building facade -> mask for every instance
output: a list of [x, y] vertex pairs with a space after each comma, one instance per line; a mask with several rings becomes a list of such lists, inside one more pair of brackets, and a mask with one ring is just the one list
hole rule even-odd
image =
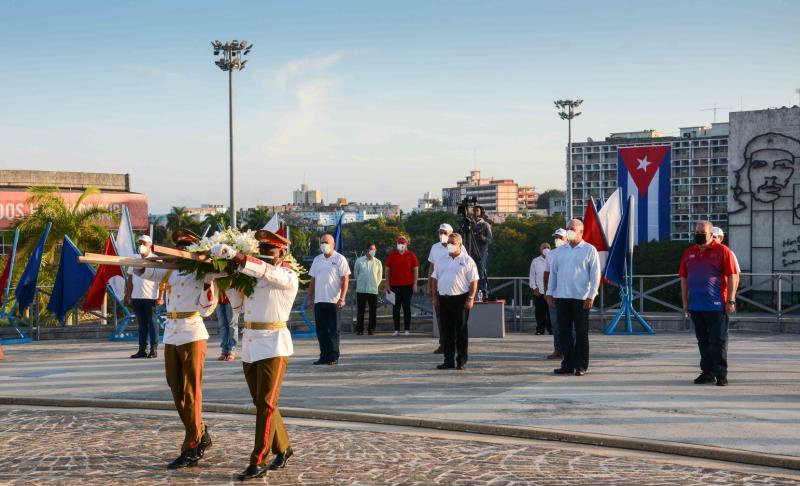
[[456, 212], [459, 204], [466, 198], [475, 198], [477, 204], [483, 207], [489, 217], [495, 221], [501, 221], [511, 215], [528, 215], [529, 211], [535, 209], [538, 198], [533, 186], [521, 186], [512, 179], [505, 179], [483, 178], [479, 170], [472, 170], [470, 175], [457, 182], [456, 186], [442, 189], [442, 202], [444, 207], [451, 212]]
[[681, 128], [678, 137], [668, 137], [655, 130], [615, 133], [600, 142], [573, 143], [573, 170], [572, 174], [573, 204], [573, 215], [580, 217], [584, 215], [590, 196], [596, 200], [608, 198], [618, 187], [617, 165], [619, 147], [670, 146], [671, 161], [670, 186], [670, 235], [672, 240], [690, 240], [694, 230], [692, 223], [702, 219], [710, 220], [714, 225], [727, 229], [728, 145], [728, 123], [715, 123], [709, 125]]
[[320, 191], [316, 189], [311, 189], [304, 182], [298, 190], [293, 191], [293, 205], [313, 205], [320, 204], [322, 200]]

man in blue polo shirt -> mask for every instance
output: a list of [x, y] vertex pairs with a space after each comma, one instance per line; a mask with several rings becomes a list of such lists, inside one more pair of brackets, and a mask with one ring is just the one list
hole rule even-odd
[[728, 316], [736, 311], [735, 296], [739, 281], [738, 271], [732, 252], [725, 246], [712, 239], [712, 224], [708, 221], [702, 221], [697, 224], [695, 235], [695, 243], [684, 252], [680, 264], [681, 291], [684, 312], [690, 315], [694, 325], [701, 358], [700, 365], [702, 372], [694, 381], [695, 384], [715, 383], [720, 386], [727, 386], [727, 360]]

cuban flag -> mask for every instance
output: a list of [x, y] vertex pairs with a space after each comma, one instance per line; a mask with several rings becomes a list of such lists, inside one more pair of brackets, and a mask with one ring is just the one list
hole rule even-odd
[[622, 147], [618, 149], [618, 185], [622, 190], [622, 198], [626, 201], [632, 195], [635, 202], [637, 215], [634, 225], [634, 238], [636, 243], [654, 240], [670, 240], [670, 182], [671, 170], [670, 145], [659, 145], [642, 147]]

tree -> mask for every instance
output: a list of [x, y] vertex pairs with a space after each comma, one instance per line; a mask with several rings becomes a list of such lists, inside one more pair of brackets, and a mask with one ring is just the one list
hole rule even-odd
[[538, 199], [537, 206], [540, 209], [548, 209], [550, 199], [555, 198], [562, 198], [566, 197], [565, 191], [557, 189], [549, 189], [540, 194]]
[[427, 258], [431, 247], [434, 243], [438, 242], [438, 228], [443, 223], [448, 223], [453, 227], [455, 232], [459, 232], [459, 217], [455, 214], [445, 211], [429, 211], [427, 212], [419, 212], [411, 214], [404, 222], [404, 228], [408, 235], [410, 240], [410, 249], [416, 253], [418, 257], [420, 265], [420, 276], [427, 276], [428, 266]]
[[[297, 226], [291, 226], [290, 229], [291, 244], [292, 254], [298, 257], [308, 256], [311, 250], [312, 232]], [[258, 227], [264, 227], [262, 225]]]
[[217, 231], [221, 228], [225, 228], [229, 226], [230, 220], [230, 211], [225, 211], [223, 212], [216, 212], [207, 214], [204, 219], [202, 223], [202, 227], [210, 226], [209, 233], [210, 235]]
[[196, 226], [196, 221], [189, 213], [186, 207], [173, 207], [167, 217], [166, 227], [168, 231], [173, 232], [182, 228], [191, 228]]
[[[43, 283], [51, 283], [54, 278], [60, 256], [60, 246], [66, 234], [82, 252], [102, 252], [108, 233], [104, 226], [110, 221], [118, 224], [119, 216], [112, 210], [94, 205], [87, 205], [87, 199], [102, 192], [95, 187], [87, 188], [70, 207], [54, 187], [30, 187], [25, 203], [37, 207], [30, 216], [20, 220], [14, 225], [20, 229], [20, 242], [17, 262], [25, 262], [48, 224], [53, 223], [46, 243], [40, 280]], [[24, 265], [16, 265], [15, 273], [23, 271]]]
[[257, 206], [257, 207], [249, 210], [246, 217], [247, 224], [249, 229], [256, 230], [263, 228], [268, 222], [272, 216], [273, 213], [270, 207], [264, 206]]

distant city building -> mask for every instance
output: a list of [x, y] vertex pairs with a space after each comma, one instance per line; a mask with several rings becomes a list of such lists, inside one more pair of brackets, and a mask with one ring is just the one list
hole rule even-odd
[[558, 216], [565, 217], [567, 213], [567, 205], [565, 197], [551, 197], [549, 200], [549, 207], [547, 208], [547, 212], [548, 216]]
[[203, 221], [207, 215], [214, 214], [220, 214], [224, 213], [228, 211], [228, 206], [217, 204], [201, 204], [201, 207], [197, 208], [186, 208], [188, 214], [193, 217], [197, 221]]
[[293, 205], [316, 205], [322, 203], [321, 192], [316, 189], [309, 189], [307, 184], [303, 183], [300, 188], [300, 189], [293, 191]]
[[415, 207], [415, 212], [422, 212], [439, 210], [443, 209], [442, 199], [436, 197], [430, 192], [425, 192], [422, 198], [418, 199], [418, 203], [416, 209]]
[[605, 199], [619, 187], [617, 166], [618, 148], [656, 146], [669, 146], [671, 163], [670, 186], [670, 235], [672, 240], [687, 240], [692, 237], [693, 223], [702, 219], [707, 219], [717, 226], [727, 229], [728, 145], [728, 123], [716, 123], [708, 125], [681, 128], [679, 137], [668, 137], [655, 130], [613, 133], [603, 141], [588, 141], [584, 143], [573, 143], [573, 214], [577, 217], [582, 217], [590, 197]]
[[442, 204], [450, 211], [455, 212], [459, 204], [465, 198], [475, 198], [478, 205], [482, 206], [490, 218], [495, 221], [501, 221], [512, 215], [520, 215], [525, 216], [529, 214], [530, 210], [537, 209], [538, 195], [535, 191], [533, 186], [521, 186], [512, 179], [505, 179], [483, 178], [479, 170], [472, 170], [470, 175], [457, 182], [456, 187], [442, 188]]

